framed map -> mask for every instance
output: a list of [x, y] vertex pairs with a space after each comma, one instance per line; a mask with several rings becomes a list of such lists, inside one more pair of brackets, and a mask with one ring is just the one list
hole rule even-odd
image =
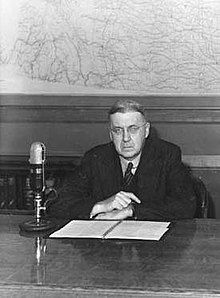
[[34, 93], [103, 94], [194, 94], [198, 95], [219, 94], [220, 90], [220, 0], [127, 0], [0, 0], [0, 93]]

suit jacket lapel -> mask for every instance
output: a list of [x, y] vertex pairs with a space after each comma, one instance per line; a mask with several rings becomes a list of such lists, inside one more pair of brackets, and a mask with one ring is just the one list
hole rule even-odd
[[145, 142], [142, 152], [140, 160], [136, 173], [138, 174], [139, 172], [142, 173], [146, 172], [148, 165], [152, 164], [155, 159], [155, 152], [154, 143], [153, 141], [150, 137], [146, 139]]
[[145, 140], [145, 144], [142, 153], [139, 165], [135, 174], [137, 177], [139, 187], [146, 187], [147, 185], [150, 187], [155, 183], [154, 178], [155, 180], [155, 174], [158, 162], [157, 161], [158, 157], [157, 155], [157, 151], [155, 145], [155, 141], [151, 138], [150, 137]]
[[[107, 181], [105, 182], [109, 185], [109, 189], [110, 187], [113, 194], [115, 191], [119, 191], [122, 183], [123, 176], [121, 167], [120, 160], [116, 151], [113, 142], [109, 143], [107, 148], [105, 152], [102, 153], [104, 154], [99, 156], [99, 160], [100, 170], [103, 176], [103, 181]], [[104, 186], [107, 187], [107, 185]]]

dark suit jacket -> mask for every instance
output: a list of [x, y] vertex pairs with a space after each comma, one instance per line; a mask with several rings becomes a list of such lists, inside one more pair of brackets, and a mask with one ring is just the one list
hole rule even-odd
[[[135, 204], [135, 210], [137, 219], [152, 220], [167, 220], [191, 218], [195, 215], [196, 200], [190, 176], [186, 169], [181, 161], [181, 152], [179, 147], [173, 144], [157, 138], [148, 137], [145, 142], [140, 161], [129, 190], [133, 192], [141, 201], [141, 204]], [[94, 204], [99, 201], [106, 199], [120, 191], [123, 177], [119, 158], [112, 142], [107, 144], [97, 146], [86, 153], [79, 168], [68, 178], [60, 192], [59, 196], [59, 200], [49, 207], [48, 210], [50, 216], [71, 219], [78, 218], [83, 219], [88, 218]]]

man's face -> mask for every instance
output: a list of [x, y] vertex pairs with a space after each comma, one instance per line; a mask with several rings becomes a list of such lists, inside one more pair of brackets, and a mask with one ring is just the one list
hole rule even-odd
[[141, 151], [144, 144], [145, 138], [147, 138], [149, 134], [150, 123], [146, 122], [142, 114], [134, 111], [123, 113], [118, 112], [114, 114], [110, 115], [110, 137], [114, 144], [117, 151], [119, 155], [128, 160], [133, 160], [137, 156], [138, 156]]

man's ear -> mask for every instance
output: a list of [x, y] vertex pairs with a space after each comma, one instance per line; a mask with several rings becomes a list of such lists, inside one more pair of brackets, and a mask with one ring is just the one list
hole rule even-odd
[[145, 128], [145, 137], [146, 139], [149, 135], [150, 131], [150, 124], [151, 123], [147, 122]]
[[113, 140], [111, 130], [109, 128], [109, 135], [111, 142]]

